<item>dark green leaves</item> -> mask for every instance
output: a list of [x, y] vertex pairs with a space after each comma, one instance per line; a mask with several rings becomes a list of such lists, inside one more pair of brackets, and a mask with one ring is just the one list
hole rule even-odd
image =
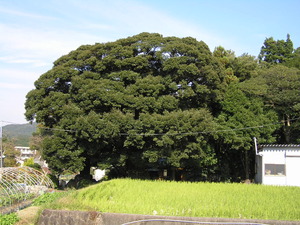
[[263, 46], [261, 47], [261, 51], [259, 55], [259, 59], [268, 63], [270, 63], [274, 64], [286, 62], [288, 59], [292, 57], [292, 54], [294, 50], [293, 48], [293, 44], [290, 38], [290, 37], [289, 33], [287, 36], [287, 40], [286, 41], [282, 40], [278, 40], [276, 41], [271, 37], [266, 39]]
[[[271, 63], [280, 63], [286, 61], [286, 65], [297, 65], [297, 55], [291, 55], [292, 43], [288, 36], [287, 41], [275, 41], [271, 38], [265, 40], [260, 57], [269, 67], [258, 63], [254, 57], [245, 54], [237, 58], [233, 51], [229, 51], [220, 46], [212, 53], [204, 42], [191, 38], [164, 37], [160, 34], [143, 33], [113, 42], [91, 45], [84, 45], [55, 61], [53, 68], [41, 76], [35, 83], [35, 88], [26, 95], [26, 118], [31, 121], [36, 121], [51, 129], [45, 138], [42, 151], [52, 170], [59, 174], [66, 170], [89, 173], [89, 166], [101, 166], [115, 171], [115, 176], [127, 176], [131, 173], [137, 174], [150, 168], [180, 168], [202, 179], [208, 179], [208, 175], [216, 173], [230, 162], [233, 166], [227, 170], [240, 170], [239, 161], [244, 153], [251, 149], [253, 135], [265, 142], [274, 141], [273, 131], [277, 128], [273, 126], [256, 129], [261, 125], [275, 123], [278, 115], [283, 115], [287, 118], [296, 117], [300, 107], [298, 90], [299, 84], [299, 70], [285, 67], [271, 67]], [[242, 159], [243, 164], [248, 160]]]

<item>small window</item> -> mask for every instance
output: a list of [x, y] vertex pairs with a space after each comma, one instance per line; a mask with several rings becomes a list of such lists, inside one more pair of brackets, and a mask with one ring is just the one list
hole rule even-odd
[[285, 175], [285, 164], [265, 164], [265, 175], [278, 175], [280, 176]]

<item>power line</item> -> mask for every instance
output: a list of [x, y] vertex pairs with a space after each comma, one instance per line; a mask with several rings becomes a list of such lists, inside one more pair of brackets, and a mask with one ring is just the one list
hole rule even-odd
[[2, 123], [13, 124], [18, 124], [18, 123], [7, 121], [0, 120], [2, 121], [0, 121], [2, 125]]
[[[265, 127], [272, 126], [284, 123], [288, 121], [292, 121], [299, 120], [300, 118], [300, 117], [296, 118], [287, 120], [282, 120], [282, 121], [269, 124], [260, 125], [256, 126], [246, 127], [229, 129], [217, 130], [206, 131], [192, 132], [169, 133], [135, 133], [131, 134], [127, 133], [119, 133], [120, 136], [161, 136], [165, 135], [169, 136], [186, 135], [195, 135], [202, 134], [217, 133], [230, 132], [242, 130], [256, 129]], [[57, 131], [74, 132], [79, 131], [76, 129], [70, 129], [54, 128], [42, 127], [38, 127], [38, 129], [52, 130]], [[0, 121], [1, 123], [7, 123], [20, 125], [22, 124], [12, 122], [4, 121]], [[2, 129], [2, 124], [0, 126]], [[1, 132], [0, 132], [1, 134], [3, 133]]]
[[0, 140], [1, 138], [0, 146], [0, 168], [4, 167], [3, 166], [3, 145], [2, 130], [2, 122], [1, 120], [0, 131]]
[[[193, 132], [175, 133], [138, 133], [132, 134], [124, 133], [120, 133], [121, 136], [161, 136], [166, 135], [170, 136], [183, 135], [193, 135], [204, 134], [215, 133], [230, 132], [242, 130], [254, 129], [268, 127], [268, 126], [272, 126], [283, 123], [287, 122], [287, 120], [282, 120], [282, 121], [269, 124], [255, 126], [249, 127], [236, 128], [232, 129], [216, 130], [207, 131]], [[300, 117], [298, 118], [291, 119], [288, 121], [294, 121], [300, 119]]]
[[40, 127], [37, 128], [39, 129], [52, 130], [57, 131], [61, 131], [72, 132], [76, 132], [76, 130], [65, 129], [55, 128]]
[[203, 134], [214, 133], [231, 132], [241, 130], [253, 129], [276, 125], [277, 124], [267, 124], [269, 125], [264, 125], [249, 127], [238, 128], [230, 129], [219, 130], [203, 131], [195, 132], [171, 133], [138, 133], [132, 134], [124, 133], [120, 133], [121, 136], [133, 136], [131, 135], [140, 136], [161, 136], [165, 135], [169, 136], [186, 135], [194, 135]]

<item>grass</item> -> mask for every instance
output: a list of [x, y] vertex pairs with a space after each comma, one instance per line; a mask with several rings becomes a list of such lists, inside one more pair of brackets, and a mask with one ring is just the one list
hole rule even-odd
[[104, 182], [76, 191], [72, 191], [67, 195], [48, 205], [47, 208], [57, 209], [78, 210], [94, 210], [103, 212], [143, 214], [152, 215], [180, 216], [203, 217], [244, 218], [251, 219], [292, 220], [300, 220], [300, 187], [266, 186], [253, 184], [221, 183], [207, 183], [203, 182], [197, 183], [181, 182], [159, 181], [149, 181], [125, 179], [117, 179]]

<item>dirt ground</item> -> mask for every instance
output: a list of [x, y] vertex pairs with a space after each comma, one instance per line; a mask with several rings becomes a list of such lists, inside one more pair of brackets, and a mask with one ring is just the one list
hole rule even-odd
[[33, 225], [37, 220], [38, 212], [40, 208], [41, 207], [35, 206], [30, 206], [32, 207], [28, 207], [17, 212], [17, 214], [20, 219], [21, 220], [14, 225]]

